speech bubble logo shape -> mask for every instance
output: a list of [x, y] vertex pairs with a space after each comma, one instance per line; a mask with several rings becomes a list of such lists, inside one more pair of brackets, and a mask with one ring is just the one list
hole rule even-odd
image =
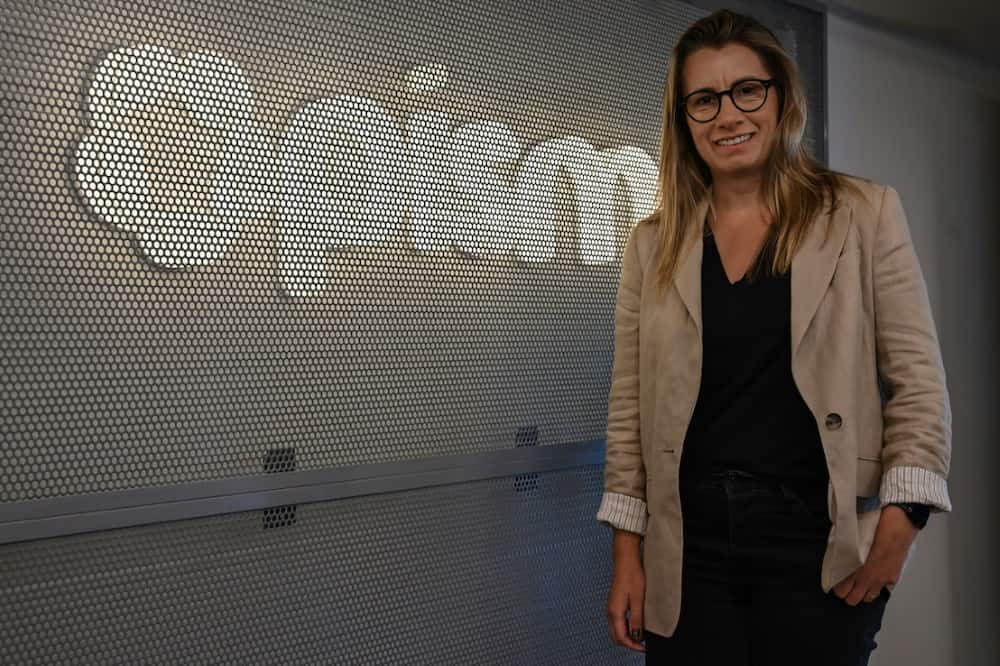
[[97, 67], [88, 91], [89, 131], [77, 148], [75, 166], [77, 187], [94, 212], [107, 223], [132, 235], [145, 256], [155, 264], [172, 269], [209, 264], [219, 259], [235, 241], [240, 220], [264, 215], [271, 199], [268, 192], [274, 148], [253, 119], [255, 100], [250, 84], [238, 64], [211, 52], [193, 53], [180, 57], [159, 46], [125, 47], [111, 52]]

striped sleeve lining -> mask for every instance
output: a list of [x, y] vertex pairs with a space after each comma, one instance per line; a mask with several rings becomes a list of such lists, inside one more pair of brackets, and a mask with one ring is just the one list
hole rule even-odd
[[903, 502], [925, 504], [931, 507], [931, 512], [948, 512], [952, 509], [945, 478], [931, 471], [912, 466], [896, 466], [885, 471], [881, 480], [880, 501], [882, 505]]
[[645, 533], [647, 517], [647, 506], [644, 500], [619, 493], [605, 492], [596, 517], [598, 521], [611, 527], [637, 533], [641, 535]]

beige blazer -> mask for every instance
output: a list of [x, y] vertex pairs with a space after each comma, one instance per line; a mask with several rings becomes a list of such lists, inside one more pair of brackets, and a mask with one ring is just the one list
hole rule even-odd
[[[829, 472], [828, 503], [832, 525], [818, 583], [825, 592], [865, 563], [883, 505], [897, 500], [931, 504], [933, 512], [951, 510], [946, 481], [950, 463], [951, 414], [942, 361], [925, 285], [898, 193], [891, 188], [855, 179], [864, 196], [846, 193], [837, 212], [818, 215], [793, 261], [791, 276], [791, 321], [792, 375], [818, 426]], [[701, 309], [702, 232], [689, 235], [673, 286], [657, 299], [655, 284], [656, 228], [642, 222], [631, 231], [624, 253], [615, 314], [614, 356], [606, 438], [605, 492], [596, 518], [603, 523], [643, 534], [643, 558], [646, 580], [644, 627], [661, 635], [673, 635], [679, 617], [681, 588], [682, 528], [678, 476], [682, 447], [699, 391], [702, 354]], [[694, 229], [703, 231], [707, 201], [695, 212]], [[824, 245], [825, 225], [833, 225]]]

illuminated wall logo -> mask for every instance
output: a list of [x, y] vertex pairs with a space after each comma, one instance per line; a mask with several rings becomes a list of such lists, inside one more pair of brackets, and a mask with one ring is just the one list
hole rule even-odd
[[[599, 151], [584, 139], [570, 136], [547, 140], [526, 150], [512, 127], [496, 121], [476, 121], [455, 128], [448, 113], [427, 111], [411, 114], [403, 125], [373, 100], [353, 94], [313, 100], [296, 112], [280, 145], [274, 146], [254, 121], [257, 99], [239, 65], [209, 51], [179, 56], [157, 46], [117, 49], [97, 66], [89, 92], [90, 129], [77, 150], [76, 177], [82, 195], [101, 219], [134, 235], [149, 261], [175, 269], [212, 263], [226, 252], [247, 219], [263, 217], [278, 205], [279, 271], [283, 288], [299, 297], [322, 291], [326, 283], [325, 254], [332, 247], [377, 245], [399, 229], [408, 210], [410, 243], [418, 251], [459, 251], [480, 257], [512, 254], [527, 262], [547, 262], [555, 256], [556, 178], [562, 170], [569, 176], [575, 192], [580, 262], [596, 265], [615, 260], [613, 198], [618, 178], [625, 186], [630, 224], [652, 211], [657, 165], [642, 149], [627, 146]], [[410, 91], [429, 91], [448, 85], [448, 70], [440, 64], [411, 70], [406, 81]]]

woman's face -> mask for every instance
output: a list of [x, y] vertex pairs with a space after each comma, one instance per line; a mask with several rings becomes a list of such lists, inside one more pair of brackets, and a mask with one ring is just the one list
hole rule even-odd
[[[697, 122], [684, 113], [696, 149], [713, 174], [713, 180], [721, 176], [738, 176], [762, 173], [777, 136], [776, 128], [779, 108], [778, 89], [772, 86], [767, 92], [766, 103], [756, 111], [746, 112], [737, 108], [728, 95], [721, 98], [721, 107], [717, 116], [708, 122]], [[760, 56], [753, 50], [741, 44], [732, 43], [719, 48], [700, 48], [687, 56], [682, 72], [681, 93], [685, 97], [693, 92], [704, 89], [718, 92], [728, 90], [737, 83], [748, 78], [767, 80], [771, 78]], [[748, 137], [748, 141], [724, 146], [720, 141]]]

